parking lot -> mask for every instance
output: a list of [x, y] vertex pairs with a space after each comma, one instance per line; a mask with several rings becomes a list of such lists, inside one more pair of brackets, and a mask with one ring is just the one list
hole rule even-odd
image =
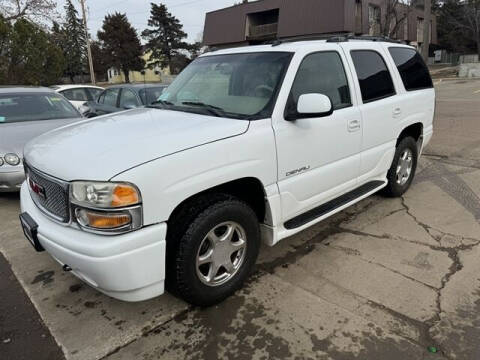
[[[374, 196], [320, 224], [271, 248], [264, 246], [255, 272], [244, 289], [218, 306], [206, 309], [193, 308], [168, 294], [143, 303], [126, 303], [111, 299], [97, 292], [62, 270], [46, 253], [37, 254], [25, 240], [18, 224], [19, 201], [16, 195], [0, 195], [0, 250], [43, 321], [44, 325], [35, 320], [36, 314], [25, 299], [14, 277], [4, 276], [0, 279], [1, 292], [19, 294], [8, 301], [2, 294], [0, 319], [8, 325], [0, 326], [0, 354], [7, 354], [6, 359], [21, 359], [29, 351], [37, 358], [53, 359], [61, 356], [54, 339], [68, 359], [265, 359], [269, 358], [366, 359], [479, 359], [480, 352], [480, 81], [443, 80], [436, 83], [438, 100], [434, 137], [421, 160], [413, 186], [402, 199], [390, 199]], [[17, 310], [31, 321], [24, 324], [32, 334], [26, 337], [26, 328], [11, 328], [23, 320], [8, 319]], [[0, 270], [7, 275], [1, 264], [8, 266], [0, 257]]]

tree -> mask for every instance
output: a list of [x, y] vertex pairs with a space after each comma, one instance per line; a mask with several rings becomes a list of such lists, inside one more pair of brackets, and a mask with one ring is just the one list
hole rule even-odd
[[8, 71], [9, 57], [9, 41], [11, 34], [11, 26], [9, 22], [7, 22], [0, 14], [0, 84], [5, 84]]
[[94, 69], [96, 78], [100, 81], [106, 80], [107, 74], [110, 64], [107, 62], [105, 60], [107, 56], [99, 41], [91, 41], [91, 47], [93, 62]]
[[71, 0], [66, 0], [65, 9], [66, 17], [65, 22], [61, 30], [53, 29], [52, 30], [57, 33], [62, 42], [62, 46], [65, 62], [65, 75], [69, 77], [73, 84], [75, 81], [75, 76], [83, 74], [86, 67], [86, 47], [85, 30], [82, 19], [78, 18], [78, 12], [73, 4]]
[[458, 22], [463, 22], [463, 3], [459, 0], [448, 0], [442, 3], [441, 3], [437, 10], [437, 21], [438, 43], [439, 46], [450, 51], [460, 53], [465, 53], [476, 49], [475, 41], [467, 35], [465, 30], [456, 24]]
[[163, 68], [168, 66], [172, 74], [175, 74], [175, 68], [173, 65], [173, 59], [177, 56], [181, 54], [181, 50], [188, 50], [189, 46], [183, 40], [188, 36], [183, 30], [183, 26], [178, 19], [168, 12], [167, 7], [163, 4], [157, 5], [151, 2], [151, 14], [148, 22], [148, 26], [154, 29], [147, 29], [142, 32], [142, 37], [147, 40], [146, 49], [151, 52], [150, 57], [151, 61], [149, 67], [159, 67]]
[[27, 18], [31, 20], [40, 20], [51, 19], [57, 15], [56, 10], [56, 1], [52, 0], [0, 0], [0, 13], [6, 21], [11, 21], [23, 18]]
[[102, 28], [98, 33], [98, 38], [102, 43], [102, 47], [104, 51], [105, 60], [109, 65], [121, 69], [124, 73], [127, 84], [130, 81], [129, 76], [129, 71], [139, 71], [143, 69], [146, 64], [142, 58], [143, 50], [136, 31], [129, 22], [125, 14], [121, 14], [117, 12], [115, 14], [106, 16], [104, 20]]
[[380, 24], [380, 31], [382, 35], [393, 38], [396, 38], [399, 31], [405, 24], [408, 20], [409, 15], [411, 11], [412, 5], [412, 0], [385, 0], [384, 16]]
[[[3, 51], [6, 56], [7, 62], [5, 66], [7, 70], [5, 76], [2, 80], [2, 83], [12, 85], [16, 84], [29, 85], [51, 85], [57, 82], [62, 74], [64, 65], [62, 52], [53, 42], [48, 34], [36, 25], [25, 19], [19, 19], [8, 29], [8, 38]], [[1, 28], [5, 28], [2, 24]]]
[[450, 40], [462, 42], [466, 41], [467, 45], [467, 49], [469, 43], [473, 45], [480, 57], [480, 0], [446, 0], [440, 8], [442, 22], [442, 26], [446, 26], [453, 33], [445, 34], [442, 28], [442, 39], [448, 38], [454, 34], [460, 35]]

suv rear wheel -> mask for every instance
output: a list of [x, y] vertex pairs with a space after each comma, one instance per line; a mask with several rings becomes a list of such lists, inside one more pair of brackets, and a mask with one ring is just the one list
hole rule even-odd
[[220, 197], [214, 202], [208, 205], [197, 203], [203, 208], [190, 218], [186, 217], [187, 224], [176, 223], [179, 227], [185, 229], [177, 239], [170, 239], [176, 242], [176, 246], [170, 246], [168, 257], [173, 256], [167, 268], [169, 287], [175, 294], [192, 304], [202, 306], [208, 306], [218, 303], [232, 294], [241, 287], [255, 265], [260, 245], [260, 232], [258, 220], [253, 210], [245, 203], [235, 198], [226, 195]]
[[393, 160], [392, 165], [387, 174], [388, 184], [384, 190], [384, 194], [390, 197], [400, 197], [408, 190], [413, 180], [417, 166], [418, 150], [416, 141], [411, 137], [406, 137], [400, 141], [396, 149], [395, 155]]

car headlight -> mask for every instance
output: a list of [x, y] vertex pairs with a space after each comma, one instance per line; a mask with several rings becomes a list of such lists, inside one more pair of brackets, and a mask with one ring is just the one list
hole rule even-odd
[[3, 157], [2, 159], [0, 156], [0, 165], [1, 167], [4, 163]]
[[126, 207], [138, 204], [141, 202], [141, 197], [137, 188], [130, 184], [124, 183], [98, 182], [73, 182], [71, 186], [71, 199], [73, 203], [84, 206], [96, 208], [117, 208]]
[[20, 164], [20, 159], [17, 155], [13, 153], [9, 153], [4, 156], [4, 159], [6, 163], [12, 166], [16, 166]]
[[73, 208], [73, 213], [77, 222], [83, 230], [116, 234], [137, 229], [142, 226], [142, 215], [141, 196], [139, 191], [134, 185], [126, 183], [77, 181], [70, 184], [70, 198]]

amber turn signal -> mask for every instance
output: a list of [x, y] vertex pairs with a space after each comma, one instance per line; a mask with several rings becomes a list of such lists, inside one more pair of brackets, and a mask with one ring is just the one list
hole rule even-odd
[[129, 214], [121, 213], [110, 213], [94, 212], [89, 210], [83, 209], [77, 209], [76, 214], [78, 222], [82, 226], [91, 228], [104, 230], [120, 228], [131, 224], [131, 217]]
[[116, 185], [113, 191], [112, 198], [111, 207], [122, 207], [136, 204], [140, 202], [139, 196], [137, 190], [133, 187], [129, 185], [123, 184]]

